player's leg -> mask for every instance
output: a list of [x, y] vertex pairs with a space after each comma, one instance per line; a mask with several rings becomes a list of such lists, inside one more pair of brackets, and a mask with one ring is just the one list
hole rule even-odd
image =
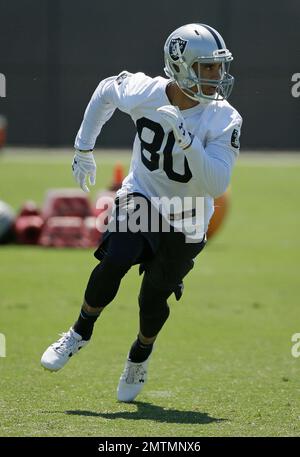
[[139, 297], [140, 315], [140, 326], [137, 338], [133, 343], [128, 354], [124, 369], [120, 378], [117, 390], [117, 397], [119, 401], [130, 402], [134, 400], [141, 390], [147, 379], [148, 366], [154, 343], [160, 330], [169, 316], [169, 307], [166, 299], [172, 292], [170, 289], [167, 293], [165, 289], [160, 289], [149, 277], [149, 273], [145, 272]]
[[117, 293], [122, 279], [134, 263], [135, 264], [140, 259], [147, 248], [146, 239], [139, 233], [135, 233], [126, 232], [122, 233], [111, 233], [106, 244], [102, 249], [104, 252], [103, 260], [96, 266], [92, 272], [87, 285], [84, 298], [84, 303], [79, 316], [73, 328], [78, 333], [86, 340], [90, 340], [92, 333], [94, 324], [96, 320], [105, 307], [113, 300]]
[[144, 251], [148, 248], [147, 243], [143, 236], [139, 233], [123, 232], [125, 233], [111, 233], [105, 244], [105, 254], [101, 263], [96, 266], [91, 275], [86, 288], [84, 302], [78, 319], [68, 332], [63, 334], [61, 338], [47, 349], [42, 356], [41, 362], [44, 367], [52, 371], [57, 371], [65, 365], [71, 356], [87, 344], [91, 337], [95, 323], [102, 311], [114, 298], [118, 290], [121, 280], [133, 264], [143, 257]]
[[170, 310], [167, 301], [171, 294], [175, 292], [177, 300], [181, 297], [182, 283], [183, 279], [193, 267], [193, 260], [201, 251], [205, 245], [205, 241], [200, 243], [190, 244], [185, 243], [185, 237], [181, 234], [171, 233], [166, 236], [163, 235], [163, 241], [159, 250], [155, 258], [145, 264], [145, 271], [142, 283], [139, 297], [140, 317], [140, 325], [138, 337], [132, 345], [122, 374], [119, 382], [117, 394], [120, 401], [133, 401], [140, 391], [145, 383], [147, 378], [148, 363], [153, 349], [153, 345], [159, 333], [169, 316]]

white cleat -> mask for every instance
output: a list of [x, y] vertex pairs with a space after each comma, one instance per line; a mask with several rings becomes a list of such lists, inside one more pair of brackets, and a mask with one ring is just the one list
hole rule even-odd
[[61, 338], [56, 342], [49, 346], [44, 353], [41, 359], [41, 363], [44, 368], [51, 371], [57, 371], [61, 369], [68, 361], [72, 355], [76, 354], [80, 349], [86, 345], [89, 341], [82, 340], [82, 337], [71, 328], [67, 333], [63, 333]]
[[117, 400], [124, 402], [132, 402], [136, 397], [142, 389], [147, 379], [147, 373], [148, 365], [151, 354], [145, 362], [139, 363], [135, 363], [127, 360], [125, 365], [124, 370], [120, 378], [117, 390]]

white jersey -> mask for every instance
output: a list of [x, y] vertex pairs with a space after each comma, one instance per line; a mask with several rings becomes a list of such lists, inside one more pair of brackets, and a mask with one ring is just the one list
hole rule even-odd
[[229, 184], [232, 169], [239, 152], [239, 139], [242, 119], [238, 112], [226, 101], [213, 101], [207, 104], [200, 104], [187, 110], [181, 110], [189, 132], [194, 138], [191, 146], [183, 151], [175, 140], [173, 132], [157, 111], [159, 107], [170, 104], [165, 90], [170, 80], [160, 77], [152, 78], [142, 73], [131, 74], [125, 71], [119, 75], [103, 80], [96, 89], [85, 112], [84, 118], [75, 141], [75, 148], [83, 150], [92, 150], [103, 125], [112, 115], [116, 108], [130, 115], [136, 126], [137, 132], [134, 142], [130, 171], [117, 194], [128, 192], [139, 192], [150, 199], [166, 197], [170, 199], [178, 196], [182, 201], [188, 197], [203, 197], [204, 207], [204, 222], [197, 231], [196, 238], [202, 239], [214, 210], [214, 198], [224, 193]]

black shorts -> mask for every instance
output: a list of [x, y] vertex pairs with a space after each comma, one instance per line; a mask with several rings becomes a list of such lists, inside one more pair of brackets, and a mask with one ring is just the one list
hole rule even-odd
[[[121, 245], [126, 246], [126, 249], [119, 249], [120, 256], [128, 256], [128, 252], [132, 252], [135, 248], [135, 244], [139, 246], [139, 254], [132, 263], [132, 265], [141, 264], [140, 268], [140, 272], [151, 270], [151, 276], [153, 276], [155, 281], [160, 281], [160, 277], [166, 283], [180, 283], [182, 279], [193, 266], [193, 260], [202, 250], [207, 242], [205, 236], [202, 241], [197, 243], [187, 243], [184, 234], [174, 230], [173, 226], [169, 226], [169, 231], [163, 231], [155, 232], [151, 231], [149, 225], [145, 230], [141, 230], [133, 233], [128, 230], [124, 231], [119, 230], [120, 226], [114, 225], [114, 231], [107, 230], [104, 234], [100, 245], [94, 254], [97, 259], [102, 260], [105, 255], [110, 255], [110, 251], [114, 251], [115, 255], [115, 248]], [[121, 214], [124, 207], [129, 208], [123, 202], [116, 198], [116, 218]], [[148, 203], [147, 211], [150, 211], [150, 202], [139, 194], [128, 194], [126, 204], [137, 196], [145, 199]], [[120, 258], [120, 262], [127, 260]], [[114, 235], [109, 242], [112, 233]], [[163, 220], [159, 222], [163, 225]]]
[[[150, 213], [152, 210], [154, 215], [155, 210], [148, 199], [141, 194], [137, 193], [134, 193], [125, 195], [125, 198], [116, 198], [115, 203], [115, 207], [112, 214], [113, 221], [116, 221], [111, 229], [112, 223], [108, 224], [108, 229], [104, 232], [100, 246], [95, 252], [95, 256], [98, 260], [102, 260], [106, 252], [109, 237], [113, 233], [118, 233], [118, 239], [123, 241], [124, 243], [129, 242], [129, 238], [126, 234], [129, 232], [131, 233], [130, 228], [125, 231], [122, 222], [118, 222], [119, 218], [123, 218], [123, 222], [127, 225], [129, 217], [129, 212], [132, 207], [131, 204], [137, 205], [137, 200], [140, 199], [145, 202], [144, 213], [142, 216], [146, 222], [146, 226], [142, 229], [134, 233], [139, 239], [141, 236], [146, 240], [145, 249], [141, 258], [135, 264], [139, 263], [148, 259], [151, 255], [156, 253], [158, 249], [160, 241], [160, 233], [151, 231], [150, 220]], [[156, 216], [160, 225], [162, 229], [162, 219], [160, 214], [156, 210]], [[170, 229], [173, 230], [172, 226]]]

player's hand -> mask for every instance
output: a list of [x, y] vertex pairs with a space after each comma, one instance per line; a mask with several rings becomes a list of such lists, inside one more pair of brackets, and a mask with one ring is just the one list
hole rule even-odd
[[185, 149], [191, 145], [193, 139], [190, 135], [187, 129], [185, 121], [178, 107], [171, 105], [166, 105], [156, 109], [161, 115], [166, 122], [170, 125], [173, 130], [175, 138], [181, 148]]
[[96, 163], [94, 159], [93, 153], [91, 151], [87, 152], [83, 152], [75, 149], [75, 154], [73, 160], [72, 167], [73, 175], [76, 181], [80, 186], [84, 192], [89, 192], [89, 188], [87, 186], [86, 181], [88, 177], [90, 185], [95, 185], [96, 179]]

